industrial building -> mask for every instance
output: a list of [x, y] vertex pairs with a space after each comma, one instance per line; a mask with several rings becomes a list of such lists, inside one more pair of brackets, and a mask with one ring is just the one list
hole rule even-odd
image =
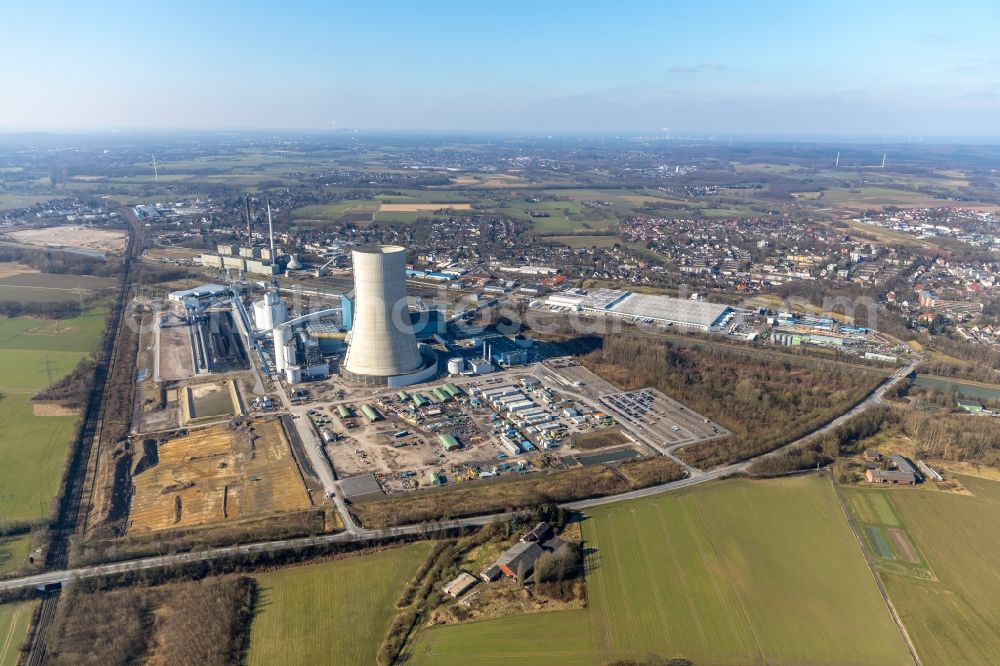
[[355, 296], [353, 306], [352, 326], [347, 349], [341, 368], [342, 374], [349, 379], [365, 385], [403, 386], [428, 380], [437, 373], [437, 355], [431, 348], [418, 346], [407, 307], [405, 279], [405, 248], [398, 246], [368, 246], [353, 250]]
[[[202, 254], [200, 258], [203, 266], [223, 270], [228, 269], [241, 271], [257, 275], [275, 275], [280, 272], [277, 264], [268, 259], [256, 258], [250, 258], [234, 252], [233, 254]], [[251, 253], [255, 252], [260, 253], [261, 248], [232, 248], [241, 253], [246, 251]]]
[[544, 304], [551, 307], [622, 317], [634, 320], [695, 328], [706, 331], [715, 330], [725, 325], [732, 314], [732, 309], [729, 305], [711, 303], [690, 299], [679, 299], [666, 296], [645, 294], [609, 289], [600, 289], [589, 292], [576, 288], [548, 296]]
[[[229, 244], [218, 244], [216, 254], [204, 253], [199, 257], [203, 266], [224, 270], [235, 270], [257, 275], [275, 275], [279, 273], [279, 258], [276, 253], [270, 207], [268, 202], [267, 212], [269, 229], [269, 247], [253, 246], [245, 247]], [[248, 239], [252, 239], [251, 222], [248, 203], [247, 214], [247, 223]]]
[[168, 295], [168, 300], [176, 302], [183, 302], [188, 298], [203, 299], [211, 297], [222, 296], [227, 295], [229, 288], [218, 284], [204, 284], [193, 288], [171, 292]]

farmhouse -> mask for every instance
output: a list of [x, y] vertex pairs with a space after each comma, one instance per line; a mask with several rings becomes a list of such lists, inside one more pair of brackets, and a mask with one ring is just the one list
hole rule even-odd
[[907, 458], [900, 454], [892, 454], [889, 459], [893, 463], [894, 463], [898, 471], [910, 475], [914, 478], [914, 482], [918, 482], [922, 480], [922, 476], [911, 462]]
[[538, 559], [544, 552], [538, 544], [533, 542], [518, 542], [499, 557], [495, 564], [503, 574], [516, 580], [521, 572], [525, 579], [530, 576]]
[[519, 541], [523, 543], [532, 542], [543, 543], [553, 536], [553, 527], [547, 522], [542, 521], [538, 523], [532, 530], [521, 537]]
[[890, 483], [897, 484], [912, 485], [916, 483], [916, 478], [912, 473], [895, 470], [889, 470], [869, 469], [866, 473], [866, 478], [869, 483]]

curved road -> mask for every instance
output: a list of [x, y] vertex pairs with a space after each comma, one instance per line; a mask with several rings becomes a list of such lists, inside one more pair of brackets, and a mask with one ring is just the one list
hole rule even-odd
[[[394, 536], [423, 534], [438, 529], [451, 529], [469, 526], [481, 526], [512, 515], [503, 513], [438, 522], [430, 525], [424, 524], [408, 525], [382, 530], [367, 530], [361, 528], [348, 519], [350, 514], [337, 493], [337, 506], [348, 518], [346, 531], [335, 534], [243, 544], [200, 551], [150, 557], [78, 568], [60, 570], [0, 581], [0, 592], [17, 590], [53, 584], [65, 584], [73, 581], [126, 572], [147, 570], [194, 562], [208, 561], [252, 553], [273, 552], [304, 547], [342, 542], [375, 540]], [[563, 504], [564, 508], [577, 510], [679, 490], [741, 472], [757, 460], [778, 454], [828, 432], [870, 407], [881, 402], [885, 392], [915, 370], [919, 360], [915, 360], [893, 374], [864, 400], [848, 411], [817, 430], [776, 450], [749, 460], [689, 476], [677, 481], [611, 496], [596, 498]]]

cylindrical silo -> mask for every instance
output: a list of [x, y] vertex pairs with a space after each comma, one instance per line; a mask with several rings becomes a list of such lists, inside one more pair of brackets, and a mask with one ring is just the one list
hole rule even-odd
[[274, 348], [275, 365], [278, 372], [284, 372], [289, 363], [287, 356], [287, 346], [291, 339], [291, 330], [287, 327], [279, 327], [273, 329], [272, 335]]
[[414, 372], [424, 366], [411, 325], [406, 300], [405, 248], [398, 246], [371, 246], [353, 250], [355, 292], [352, 333], [342, 368], [346, 374], [362, 381], [371, 381]]
[[447, 367], [448, 369], [448, 373], [453, 375], [462, 373], [464, 369], [464, 359], [461, 357], [454, 357], [450, 359], [449, 358]]

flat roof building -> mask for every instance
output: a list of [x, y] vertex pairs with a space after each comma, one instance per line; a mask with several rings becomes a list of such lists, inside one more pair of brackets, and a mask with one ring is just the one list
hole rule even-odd
[[477, 583], [477, 579], [469, 573], [464, 572], [441, 588], [444, 592], [453, 598], [456, 598], [464, 594]]

